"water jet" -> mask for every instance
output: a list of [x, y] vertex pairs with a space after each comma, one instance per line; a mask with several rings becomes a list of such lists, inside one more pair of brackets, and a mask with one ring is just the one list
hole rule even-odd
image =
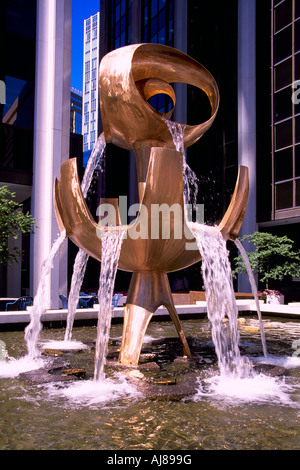
[[[101, 60], [99, 71], [100, 104], [105, 141], [135, 152], [136, 158], [140, 208], [147, 208], [146, 212], [141, 210], [134, 222], [129, 225], [101, 226], [94, 221], [87, 207], [79, 182], [75, 159], [70, 159], [62, 164], [60, 178], [55, 183], [55, 207], [59, 226], [78, 247], [101, 262], [101, 275], [107, 275], [103, 253], [103, 243], [108, 233], [122, 238], [114, 268], [132, 272], [124, 316], [124, 326], [119, 358], [120, 364], [130, 366], [138, 365], [144, 336], [153, 314], [161, 304], [166, 307], [174, 323], [183, 347], [183, 354], [191, 359], [192, 355], [172, 298], [167, 273], [185, 268], [199, 261], [203, 256], [197, 247], [199, 232], [195, 226], [191, 227], [186, 218], [185, 204], [187, 199], [187, 166], [183, 150], [196, 142], [210, 127], [215, 119], [219, 104], [219, 92], [215, 79], [201, 64], [178, 50], [158, 44], [136, 44], [112, 51]], [[186, 124], [175, 123], [182, 136], [181, 148], [177, 148], [168, 120], [171, 114], [160, 114], [148, 104], [148, 98], [158, 93], [168, 94], [175, 104], [176, 98], [170, 83], [183, 82], [197, 87], [204, 91], [210, 102], [211, 114], [208, 120], [198, 125], [190, 126]], [[228, 209], [216, 230], [226, 240], [234, 240], [237, 236], [246, 210], [248, 194], [248, 168], [240, 166], [235, 190]], [[179, 215], [154, 219], [149, 215], [153, 206], [182, 207]], [[109, 304], [102, 310], [104, 300], [99, 298], [100, 310], [98, 322], [102, 322]], [[153, 232], [162, 234], [164, 227], [168, 229], [169, 237], [150, 237]], [[187, 244], [193, 241], [195, 249], [187, 249]], [[178, 226], [181, 230], [182, 238], [176, 236]], [[99, 351], [96, 355], [96, 369], [100, 356]], [[201, 226], [201, 234], [207, 231], [207, 227]], [[104, 355], [107, 348], [105, 343], [101, 348]], [[108, 330], [109, 312], [107, 323], [103, 328]], [[99, 342], [104, 334], [98, 334]], [[96, 372], [98, 378], [102, 373]]]
[[[109, 53], [101, 62], [99, 79], [103, 133], [99, 138], [102, 146], [109, 142], [135, 152], [138, 171], [139, 199], [140, 212], [131, 224], [121, 225], [117, 211], [117, 224], [109, 225], [93, 220], [85, 200], [87, 186], [79, 181], [76, 160], [70, 159], [62, 165], [60, 179], [55, 181], [54, 196], [56, 215], [61, 234], [60, 243], [68, 237], [80, 248], [80, 255], [77, 261], [82, 275], [87, 257], [91, 256], [101, 262], [99, 285], [99, 311], [97, 331], [75, 328], [79, 345], [70, 346], [74, 310], [70, 317], [65, 341], [53, 347], [60, 332], [37, 329], [31, 340], [36, 348], [39, 335], [45, 335], [53, 340], [44, 342], [44, 351], [54, 350], [53, 355], [33, 355], [37, 370], [25, 371], [18, 366], [13, 376], [14, 362], [9, 354], [0, 365], [0, 376], [8, 378], [3, 387], [3, 414], [8, 413], [16, 421], [20, 420], [19, 403], [22, 398], [22, 420], [26, 420], [26, 429], [20, 437], [25, 448], [32, 446], [30, 435], [36, 436], [35, 448], [61, 447], [61, 439], [49, 435], [54, 422], [67, 437], [67, 446], [78, 448], [151, 449], [258, 448], [253, 436], [261, 441], [261, 448], [272, 448], [274, 439], [267, 436], [271, 417], [282, 447], [297, 448], [298, 440], [295, 434], [299, 413], [299, 363], [291, 361], [292, 343], [298, 339], [299, 323], [283, 334], [283, 325], [263, 329], [269, 341], [269, 354], [261, 358], [261, 347], [259, 341], [260, 321], [247, 318], [238, 323], [226, 243], [236, 240], [245, 214], [248, 195], [248, 169], [239, 167], [236, 185], [229, 207], [219, 225], [211, 228], [189, 221], [185, 209], [189, 199], [189, 181], [193, 176], [186, 162], [184, 149], [196, 142], [211, 126], [218, 110], [219, 94], [215, 80], [203, 66], [181, 52], [165, 46], [149, 44], [136, 44]], [[196, 126], [171, 122], [168, 115], [161, 115], [148, 104], [147, 99], [158, 91], [169, 95], [175, 105], [176, 98], [169, 84], [179, 81], [200, 87], [208, 96], [211, 106], [211, 118]], [[192, 265], [201, 259], [207, 298], [208, 319], [194, 321], [180, 321], [172, 297], [167, 274]], [[111, 298], [117, 269], [132, 272], [123, 325], [111, 325]], [[165, 305], [173, 322], [161, 324], [150, 322], [159, 305]], [[170, 208], [176, 205], [182, 210], [161, 213], [157, 221], [151, 217], [153, 205], [165, 205]], [[22, 342], [17, 335], [10, 340], [19, 354]], [[75, 300], [80, 288], [80, 275], [72, 290]], [[253, 326], [257, 334], [248, 332], [245, 326]], [[10, 440], [17, 439], [8, 431]], [[4, 448], [9, 445], [3, 441], [0, 446]], [[87, 334], [95, 340], [86, 341]], [[47, 417], [43, 409], [47, 402]], [[39, 435], [42, 427], [45, 437]]]

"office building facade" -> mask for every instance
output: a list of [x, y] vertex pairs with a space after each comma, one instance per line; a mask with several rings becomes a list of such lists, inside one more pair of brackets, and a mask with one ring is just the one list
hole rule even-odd
[[[17, 200], [35, 217], [36, 229], [31, 236], [19, 238], [19, 248], [24, 249], [24, 257], [21, 265], [1, 266], [1, 278], [2, 296], [17, 297], [24, 294], [35, 295], [39, 286], [43, 262], [48, 256], [59, 232], [53, 206], [53, 187], [55, 177], [59, 177], [61, 163], [69, 157], [70, 125], [71, 32], [72, 0], [29, 0], [25, 2], [0, 2], [1, 42], [5, 51], [0, 66], [0, 78], [6, 85], [6, 103], [0, 105], [1, 116], [0, 161], [0, 185], [7, 184], [10, 190], [15, 191]], [[53, 261], [53, 269], [45, 281], [45, 307], [59, 307], [59, 294], [67, 292], [67, 245], [63, 244]]]
[[[117, 0], [111, 1], [101, 0], [100, 7], [103, 16], [101, 20], [101, 57], [112, 49], [132, 43], [155, 42], [172, 46], [185, 52], [203, 64], [214, 76], [219, 86], [221, 99], [217, 117], [211, 129], [195, 144], [187, 150], [188, 163], [199, 177], [199, 190], [198, 203], [205, 203], [205, 217], [209, 223], [220, 219], [228, 206], [235, 183], [239, 165], [246, 165], [249, 169], [250, 194], [247, 210], [240, 235], [250, 234], [257, 230], [289, 235], [300, 247], [300, 212], [299, 99], [299, 42], [300, 32], [299, 3], [295, 0], [267, 0], [263, 2], [252, 0], [235, 0], [231, 2], [188, 0]], [[179, 87], [175, 84], [177, 99], [173, 119], [179, 122], [195, 124], [207, 119], [209, 112], [205, 98], [192, 87]], [[133, 158], [128, 156], [128, 186], [121, 181], [115, 186], [131, 193], [135, 177]], [[236, 288], [241, 291], [250, 291], [247, 276], [240, 276]], [[298, 290], [298, 281], [289, 279], [287, 289]], [[124, 162], [120, 157], [116, 157], [124, 175]], [[113, 185], [115, 181], [108, 178], [107, 187]], [[156, 109], [167, 105], [161, 102], [156, 104]], [[112, 191], [111, 196], [118, 195]]]
[[[299, 103], [299, 36], [300, 14], [298, 0], [234, 0], [230, 1], [168, 0], [99, 0], [99, 13], [85, 21], [84, 78], [88, 79], [83, 90], [83, 138], [83, 144], [88, 153], [102, 129], [99, 110], [97, 70], [101, 59], [110, 50], [130, 44], [144, 42], [157, 42], [169, 45], [185, 52], [203, 64], [214, 75], [220, 90], [220, 107], [214, 124], [201, 139], [187, 150], [188, 163], [199, 177], [198, 203], [205, 203], [205, 217], [208, 222], [220, 219], [228, 205], [240, 164], [248, 166], [250, 179], [250, 196], [241, 235], [260, 230], [291, 236], [299, 249], [300, 216]], [[21, 240], [25, 254], [22, 266], [7, 268], [5, 294], [13, 295], [12, 288], [18, 285], [17, 292], [34, 295], [39, 281], [42, 262], [48, 255], [58, 232], [53, 206], [53, 183], [63, 161], [76, 153], [70, 145], [71, 0], [27, 0], [25, 9], [24, 2], [2, 2], [0, 8], [1, 42], [8, 51], [0, 66], [0, 82], [5, 85], [5, 102], [1, 97], [0, 184], [9, 184], [17, 193], [18, 199], [35, 217], [39, 228], [32, 237], [29, 260], [29, 241]], [[98, 193], [109, 198], [127, 194], [129, 204], [138, 200], [134, 154], [108, 145], [105, 176]], [[173, 120], [194, 125], [207, 118], [208, 109], [205, 96], [193, 88], [174, 85], [177, 99]], [[48, 283], [48, 305], [57, 306], [58, 293], [67, 294], [67, 250], [62, 246]], [[287, 293], [299, 291], [299, 281], [289, 279], [283, 286]], [[201, 289], [194, 281], [197, 277], [183, 272], [189, 282], [184, 288]], [[247, 279], [240, 278], [236, 288], [241, 291], [250, 291]], [[159, 110], [169, 104], [158, 97], [155, 105]]]
[[70, 118], [70, 130], [71, 134], [82, 134], [82, 91], [76, 89], [72, 87], [71, 89]]
[[83, 141], [84, 163], [85, 165], [94, 146], [98, 136], [98, 116], [99, 100], [98, 79], [99, 57], [100, 17], [100, 14], [99, 12], [84, 21], [84, 34], [83, 71], [83, 116], [82, 127]]

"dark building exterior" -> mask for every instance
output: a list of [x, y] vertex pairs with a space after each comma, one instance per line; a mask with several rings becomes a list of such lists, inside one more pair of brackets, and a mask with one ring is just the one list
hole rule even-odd
[[[217, 222], [226, 211], [236, 179], [239, 164], [248, 166], [250, 177], [250, 197], [241, 235], [252, 233], [257, 230], [289, 235], [300, 248], [300, 129], [300, 5], [298, 0], [237, 0], [208, 2], [200, 0], [99, 0], [100, 22], [100, 59], [110, 50], [130, 44], [146, 42], [166, 44], [185, 52], [205, 66], [216, 78], [221, 98], [219, 110], [212, 127], [196, 144], [187, 149], [187, 161], [199, 178], [198, 203], [205, 204], [205, 220], [210, 223]], [[71, 139], [67, 135], [70, 129], [70, 30], [71, 0], [47, 0], [43, 2], [15, 0], [11, 2], [7, 0], [0, 4], [0, 34], [3, 51], [0, 67], [0, 184], [9, 184], [17, 193], [18, 200], [36, 217], [40, 228], [31, 243], [31, 262], [29, 255], [29, 239], [22, 238], [26, 254], [21, 267], [1, 271], [7, 282], [6, 295], [35, 292], [41, 262], [58, 233], [52, 206], [53, 177], [59, 175], [60, 164], [64, 159], [75, 156], [82, 162], [82, 136], [74, 133]], [[115, 197], [127, 195], [129, 205], [138, 200], [134, 154], [108, 144], [106, 154], [105, 172], [98, 189], [98, 196]], [[173, 120], [194, 125], [208, 118], [209, 109], [206, 97], [198, 89], [174, 84], [177, 99]], [[61, 252], [49, 289], [57, 299], [59, 293], [67, 293], [67, 254]], [[200, 277], [193, 275], [200, 267], [195, 266], [180, 274], [182, 288], [202, 289]], [[288, 279], [278, 286], [296, 300], [300, 282], [296, 279]], [[168, 107], [168, 101], [158, 96], [150, 103], [159, 110]], [[240, 291], [250, 291], [247, 279], [241, 276], [235, 286]], [[128, 283], [128, 278], [121, 273], [117, 281], [124, 291]], [[53, 122], [49, 123], [44, 112], [46, 106], [53, 111]], [[45, 46], [48, 42], [56, 53], [50, 57]], [[56, 33], [46, 38], [46, 24]], [[98, 134], [102, 131], [100, 109]], [[51, 37], [64, 38], [60, 41], [51, 42]]]
[[[9, 189], [16, 193], [17, 201], [23, 203], [25, 211], [30, 210], [30, 201], [32, 186], [33, 142], [35, 79], [36, 12], [36, 0], [30, 0], [26, 2], [1, 2], [0, 9], [0, 38], [1, 50], [0, 79], [5, 87], [5, 99], [0, 102], [0, 185], [9, 185]], [[25, 253], [22, 266], [13, 266], [8, 269], [0, 264], [0, 272], [2, 295], [6, 295], [8, 289], [8, 295], [16, 296], [29, 292], [29, 236], [23, 236], [18, 240]]]
[[71, 134], [82, 134], [82, 93], [75, 89], [71, 88], [71, 102], [70, 107], [71, 105], [70, 114], [70, 130]]
[[[24, 211], [30, 211], [35, 218], [37, 228], [32, 236], [20, 237], [18, 241], [24, 252], [24, 257], [21, 265], [1, 266], [1, 296], [17, 297], [26, 294], [35, 295], [40, 279], [42, 263], [47, 257], [58, 232], [58, 228], [53, 210], [53, 186], [55, 176], [59, 176], [60, 163], [69, 156], [70, 124], [71, 16], [71, 0], [46, 0], [40, 1], [4, 0], [0, 6], [0, 37], [1, 49], [0, 80], [5, 89], [5, 97], [0, 104], [1, 121], [0, 126], [0, 184], [9, 186], [10, 190], [16, 192], [16, 200], [24, 205]], [[47, 281], [47, 307], [58, 306], [58, 294], [66, 292], [66, 276], [67, 254], [65, 246], [54, 262], [54, 268]]]
[[[267, 0], [259, 3], [254, 0], [233, 0], [229, 2], [218, 1], [210, 2], [195, 0], [115, 0], [111, 2], [103, 0], [99, 3], [102, 14], [101, 56], [113, 49], [132, 43], [151, 42], [166, 44], [184, 51], [205, 66], [213, 75], [218, 83], [221, 99], [217, 117], [213, 125], [201, 139], [187, 150], [188, 163], [199, 177], [199, 190], [198, 203], [205, 203], [205, 218], [208, 223], [219, 221], [228, 205], [235, 182], [239, 164], [248, 165], [250, 172], [250, 198], [241, 235], [252, 233], [256, 230], [288, 235], [295, 241], [296, 247], [300, 246], [299, 228], [300, 218], [299, 94], [295, 94], [299, 71], [300, 6], [296, 0]], [[183, 90], [177, 89], [182, 99], [173, 120], [195, 124], [207, 119], [208, 108], [206, 98], [191, 86]], [[126, 156], [125, 152], [117, 150], [122, 175], [127, 168], [129, 176], [128, 181], [116, 185], [123, 190], [123, 194], [129, 194], [134, 184], [134, 162], [132, 156]], [[298, 281], [289, 279], [282, 289], [297, 291]], [[241, 276], [237, 288], [242, 291], [249, 290], [248, 281]], [[109, 170], [106, 187], [115, 196]], [[161, 102], [156, 104], [157, 109], [167, 104]]]

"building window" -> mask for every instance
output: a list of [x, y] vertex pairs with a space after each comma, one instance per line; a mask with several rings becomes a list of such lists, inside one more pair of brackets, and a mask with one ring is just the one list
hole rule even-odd
[[[174, 47], [174, 29], [173, 25], [174, 19], [174, 0], [144, 0], [142, 8], [143, 15], [142, 30], [142, 37], [144, 42], [158, 43]], [[153, 108], [160, 112], [164, 113], [170, 111], [173, 106], [172, 100], [166, 94], [160, 94], [152, 97], [149, 102]]]
[[144, 0], [143, 5], [143, 14], [142, 33], [143, 41], [146, 42], [158, 43], [173, 46], [174, 44], [174, 0]]
[[92, 61], [92, 70], [97, 69], [98, 64], [97, 63], [97, 58], [93, 58]]
[[96, 99], [95, 99], [91, 101], [91, 111], [95, 111], [96, 109]]
[[112, 50], [130, 44], [130, 34], [131, 12], [131, 0], [113, 0], [109, 2], [110, 10], [110, 18], [111, 16], [109, 39], [110, 37], [110, 49]]
[[272, 61], [271, 65], [272, 99], [273, 114], [271, 118], [273, 142], [272, 151], [272, 185], [274, 197], [273, 210], [273, 217], [280, 217], [280, 211], [288, 211], [287, 216], [293, 215], [299, 205], [299, 187], [300, 183], [299, 166], [299, 148], [297, 144], [299, 140], [300, 111], [298, 103], [294, 103], [292, 99], [293, 89], [293, 83], [299, 79], [299, 42], [300, 26], [299, 10], [296, 6], [299, 2], [295, 0], [284, 0], [280, 2], [272, 1], [271, 16], [272, 32], [271, 30]]

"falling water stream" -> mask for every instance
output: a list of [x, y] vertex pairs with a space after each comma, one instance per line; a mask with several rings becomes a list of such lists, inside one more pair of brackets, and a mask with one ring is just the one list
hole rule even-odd
[[[112, 301], [115, 279], [122, 243], [125, 233], [123, 230], [108, 230], [101, 233], [101, 268], [100, 272], [98, 296], [99, 306], [95, 357], [94, 372], [94, 380], [99, 381], [103, 381], [105, 377], [104, 370], [108, 345], [112, 311]], [[67, 325], [65, 335], [65, 341], [70, 341], [72, 336], [72, 331], [79, 295], [85, 272], [87, 263], [89, 257], [84, 250], [79, 249], [74, 264], [70, 291], [69, 295]], [[94, 170], [97, 166], [102, 171], [103, 165], [103, 157], [106, 141], [102, 132], [97, 142], [89, 160], [84, 176], [81, 187], [84, 198], [90, 186]]]
[[76, 309], [78, 304], [80, 290], [83, 282], [84, 277], [89, 256], [83, 249], [79, 249], [74, 262], [73, 266], [73, 270], [70, 289], [68, 299], [68, 309], [67, 322], [64, 341], [69, 342], [72, 338], [73, 326], [76, 313]]
[[[41, 268], [40, 281], [34, 300], [32, 309], [30, 311], [30, 322], [25, 331], [25, 340], [27, 344], [28, 355], [32, 360], [39, 356], [39, 352], [37, 346], [40, 332], [42, 328], [41, 319], [42, 314], [46, 311], [47, 301], [47, 295], [46, 280], [49, 275], [53, 265], [53, 260], [59, 249], [66, 237], [66, 232], [63, 230], [52, 246], [49, 256], [44, 261]], [[94, 171], [101, 161], [105, 147], [105, 140], [103, 132], [99, 137], [88, 161], [81, 186], [85, 198], [91, 183]], [[71, 309], [68, 321], [68, 332], [71, 330], [74, 319], [74, 313], [78, 299], [74, 303], [79, 285], [78, 296], [81, 285], [78, 279], [74, 279], [73, 285], [72, 298], [70, 305]], [[76, 275], [81, 279], [84, 275], [87, 259], [88, 257], [80, 250], [75, 264], [77, 269]], [[75, 304], [75, 309], [72, 308]]]
[[[208, 317], [212, 326], [212, 336], [217, 356], [221, 375], [239, 377], [250, 377], [253, 371], [251, 363], [247, 358], [241, 356], [239, 348], [238, 313], [232, 282], [232, 276], [226, 243], [221, 234], [216, 228], [207, 226], [189, 221], [186, 216], [186, 223], [195, 237], [202, 260], [202, 273], [206, 295]], [[193, 204], [195, 204], [198, 190], [196, 176], [187, 164], [184, 149], [184, 126], [175, 122], [165, 120], [172, 136], [176, 150], [183, 153], [183, 174], [184, 200], [185, 204], [189, 203], [191, 198], [190, 188], [191, 184], [195, 187]], [[253, 291], [257, 292], [252, 272], [249, 264], [245, 261]], [[262, 341], [264, 353], [266, 356], [266, 345], [264, 335]], [[261, 318], [258, 301], [258, 312]], [[261, 331], [263, 336], [263, 328], [261, 323]], [[238, 249], [240, 247], [237, 241]]]
[[167, 125], [170, 132], [172, 136], [176, 151], [181, 152], [183, 157], [183, 187], [184, 203], [187, 204], [191, 201], [194, 207], [197, 201], [198, 189], [198, 179], [196, 175], [187, 163], [184, 148], [184, 132], [185, 126], [168, 120], [164, 118], [164, 120]]
[[41, 276], [36, 295], [35, 296], [32, 309], [30, 311], [30, 322], [25, 329], [25, 340], [27, 344], [28, 355], [32, 360], [39, 356], [39, 352], [37, 346], [39, 335], [42, 328], [41, 319], [42, 314], [46, 311], [47, 293], [46, 280], [49, 275], [53, 265], [53, 260], [60, 247], [64, 241], [67, 233], [63, 230], [52, 247], [49, 255], [43, 263], [41, 269]]
[[113, 229], [111, 230], [103, 231], [101, 239], [101, 269], [99, 283], [99, 289], [98, 293], [99, 305], [95, 358], [94, 373], [94, 380], [101, 381], [105, 378], [104, 369], [108, 347], [109, 336], [111, 323], [112, 311], [112, 299], [115, 280], [122, 243], [126, 230], [122, 229], [118, 230]]
[[[84, 365], [89, 372], [94, 366], [94, 380], [71, 380], [64, 383], [51, 381], [34, 388], [23, 376], [20, 381], [13, 379], [25, 371], [32, 370], [27, 363], [23, 364], [21, 332], [3, 332], [0, 347], [0, 378], [8, 379], [1, 382], [1, 399], [0, 404], [2, 431], [0, 435], [0, 449], [90, 449], [133, 450], [162, 449], [167, 450], [234, 449], [239, 450], [286, 449], [296, 450], [299, 446], [299, 412], [300, 406], [299, 357], [277, 356], [290, 353], [299, 340], [299, 321], [273, 322], [273, 333], [268, 336], [270, 354], [269, 359], [289, 368], [289, 373], [281, 380], [261, 374], [255, 374], [247, 357], [241, 357], [237, 327], [237, 311], [226, 244], [217, 228], [189, 222], [201, 253], [209, 322], [205, 319], [187, 320], [184, 326], [186, 333], [193, 339], [195, 352], [199, 343], [198, 356], [201, 362], [198, 387], [189, 400], [147, 400], [125, 375], [111, 370], [104, 374], [109, 335], [118, 340], [122, 332], [122, 325], [111, 325], [112, 307], [111, 302], [119, 256], [124, 234], [120, 227], [103, 230], [101, 240], [101, 269], [99, 283], [99, 308], [95, 357], [93, 361], [88, 349], [72, 356], [72, 366]], [[64, 231], [56, 241], [43, 265], [40, 284], [31, 313], [31, 321], [25, 331], [28, 353], [34, 359], [38, 354], [36, 346], [41, 327], [40, 317], [46, 290], [45, 280], [51, 269], [53, 259], [65, 237]], [[168, 322], [151, 322], [149, 326], [147, 344], [161, 362], [161, 370], [149, 370], [149, 381], [155, 374], [167, 376], [186, 377], [186, 370], [169, 358], [167, 350], [158, 350], [158, 344], [168, 336], [172, 340], [173, 326]], [[240, 329], [246, 354], [258, 361], [260, 352], [259, 338], [250, 337]], [[76, 330], [77, 339], [85, 341], [88, 334], [94, 335], [94, 327]], [[47, 358], [34, 361], [37, 372], [44, 369]], [[44, 333], [55, 340], [60, 337], [60, 331], [53, 329]], [[193, 173], [188, 170], [184, 156], [184, 177], [190, 181]], [[221, 375], [214, 374], [215, 351]], [[253, 292], [257, 292], [254, 276], [251, 283], [251, 268], [248, 272]], [[21, 359], [15, 360], [10, 356], [10, 350]], [[78, 262], [81, 272], [77, 286], [84, 267]], [[211, 334], [215, 347], [211, 349]], [[170, 341], [169, 347], [174, 348], [174, 342]]]
[[264, 357], [268, 357], [267, 347], [263, 325], [261, 312], [259, 302], [257, 287], [255, 279], [252, 271], [247, 253], [239, 239], [235, 239], [235, 243], [241, 254], [243, 258], [251, 286], [252, 292], [254, 296], [257, 311], [259, 320], [261, 338]]
[[208, 317], [212, 326], [212, 337], [218, 359], [218, 363], [221, 375], [229, 375], [240, 378], [249, 377], [252, 372], [252, 366], [248, 358], [241, 356], [239, 348], [238, 313], [232, 282], [231, 268], [226, 247], [226, 242], [219, 231], [213, 227], [208, 227], [204, 230], [198, 227], [196, 223], [190, 223], [190, 228], [196, 239], [197, 243], [202, 259], [202, 272], [206, 295]]
[[[89, 256], [83, 249], [79, 249], [74, 262], [70, 290], [68, 300], [68, 308], [67, 323], [64, 340], [67, 342], [71, 341], [73, 327], [80, 291], [83, 281]], [[88, 161], [87, 165], [81, 185], [81, 189], [85, 199], [90, 187], [94, 172], [96, 168], [103, 172], [103, 158], [106, 145], [104, 134], [103, 132], [99, 137]]]

